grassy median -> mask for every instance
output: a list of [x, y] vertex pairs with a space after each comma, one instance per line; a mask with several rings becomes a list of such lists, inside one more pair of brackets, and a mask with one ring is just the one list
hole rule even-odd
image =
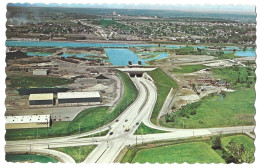
[[147, 73], [152, 77], [152, 78], [154, 81], [157, 88], [157, 100], [151, 117], [151, 121], [152, 123], [157, 125], [157, 118], [164, 103], [166, 98], [169, 93], [171, 89], [171, 88], [176, 89], [178, 86], [178, 84], [170, 77], [164, 72], [160, 69], [158, 68], [154, 70]]
[[151, 134], [162, 133], [166, 133], [166, 131], [159, 130], [151, 128], [147, 126], [142, 123], [140, 125], [134, 134], [135, 135], [142, 135]]
[[68, 147], [52, 148], [55, 150], [65, 153], [69, 155], [74, 159], [76, 163], [80, 163], [84, 161], [90, 153], [94, 150], [96, 146], [94, 145], [89, 145], [87, 146], [82, 146]]
[[121, 113], [136, 99], [138, 92], [135, 86], [127, 74], [122, 72], [118, 72], [123, 82], [124, 86], [124, 93], [121, 99], [117, 105], [113, 110], [108, 107], [101, 107], [91, 108], [84, 110], [75, 117], [72, 121], [68, 122], [54, 122], [50, 128], [40, 128], [37, 130], [37, 128], [23, 129], [11, 129], [7, 130], [5, 136], [6, 140], [10, 140], [33, 139], [37, 139], [37, 133], [38, 131], [38, 138], [43, 138], [63, 136], [71, 135], [90, 131], [107, 124], [112, 121]]

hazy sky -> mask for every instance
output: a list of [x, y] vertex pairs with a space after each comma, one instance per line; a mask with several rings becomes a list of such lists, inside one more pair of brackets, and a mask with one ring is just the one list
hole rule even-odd
[[[53, 3], [47, 4], [39, 3], [32, 4], [34, 6], [51, 6], [70, 7], [87, 7], [106, 8], [112, 8], [131, 9], [156, 9], [175, 10], [195, 11], [203, 11], [220, 12], [224, 12], [222, 11], [229, 12], [241, 12], [246, 13], [250, 12], [255, 12], [255, 6], [253, 5], [205, 5], [207, 4], [201, 5], [175, 5], [171, 4], [167, 5], [157, 5], [137, 4], [139, 5], [131, 4], [61, 4]], [[16, 5], [30, 6], [32, 5], [30, 4], [21, 4], [17, 3]], [[8, 5], [12, 5], [14, 4], [10, 4]]]

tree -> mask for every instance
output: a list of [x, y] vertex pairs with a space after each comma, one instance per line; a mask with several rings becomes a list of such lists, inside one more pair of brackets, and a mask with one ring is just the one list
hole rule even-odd
[[230, 153], [225, 155], [230, 156], [227, 158], [231, 160], [228, 161], [231, 161], [235, 163], [242, 163], [247, 162], [245, 163], [250, 163], [254, 161], [254, 156], [251, 155], [250, 152], [246, 151], [246, 150], [243, 144], [238, 144], [232, 140], [233, 141], [230, 141], [228, 145], [225, 147], [229, 150], [226, 152]]
[[212, 149], [216, 150], [217, 149], [222, 149], [221, 140], [221, 134], [219, 135], [211, 141], [213, 142]]

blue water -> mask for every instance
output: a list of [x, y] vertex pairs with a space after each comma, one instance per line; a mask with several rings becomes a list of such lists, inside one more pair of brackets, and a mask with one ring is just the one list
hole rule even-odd
[[31, 52], [26, 52], [28, 56], [50, 56], [53, 54], [51, 53], [45, 53]]
[[[92, 56], [97, 54], [71, 54], [65, 53], [60, 56], [64, 57], [68, 57], [75, 56], [79, 58], [85, 58], [92, 59], [94, 58], [90, 58], [86, 56]], [[28, 56], [50, 56], [54, 54], [55, 53], [47, 53], [33, 52], [26, 52]]]
[[228, 46], [223, 49], [227, 50], [231, 50], [236, 49], [234, 50], [239, 50], [239, 47], [235, 46]]
[[177, 45], [162, 45], [162, 47], [171, 48], [173, 48], [177, 49], [185, 46]]
[[141, 59], [131, 51], [127, 49], [112, 49], [106, 48], [105, 50], [108, 57], [109, 57], [109, 61], [114, 65], [124, 65], [122, 66], [128, 65], [128, 61], [132, 61], [133, 64], [137, 64], [139, 60], [140, 61], [142, 62], [142, 65], [146, 65], [145, 61], [152, 61], [150, 60], [160, 59], [168, 57], [168, 54], [166, 53], [160, 53], [159, 56], [153, 58], [147, 59]]
[[32, 41], [6, 41], [6, 46], [10, 47], [14, 46], [29, 47], [154, 47], [159, 45], [145, 44], [119, 44], [101, 43], [86, 43], [68, 42], [52, 42], [42, 41], [38, 42]]
[[239, 56], [250, 57], [256, 57], [256, 55], [255, 51], [236, 51], [235, 54], [235, 56]]

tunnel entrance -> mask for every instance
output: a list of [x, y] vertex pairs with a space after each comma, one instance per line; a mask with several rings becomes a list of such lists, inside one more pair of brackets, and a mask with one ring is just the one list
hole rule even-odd
[[143, 75], [143, 73], [134, 73], [133, 72], [129, 73], [130, 75], [130, 77], [142, 77]]

